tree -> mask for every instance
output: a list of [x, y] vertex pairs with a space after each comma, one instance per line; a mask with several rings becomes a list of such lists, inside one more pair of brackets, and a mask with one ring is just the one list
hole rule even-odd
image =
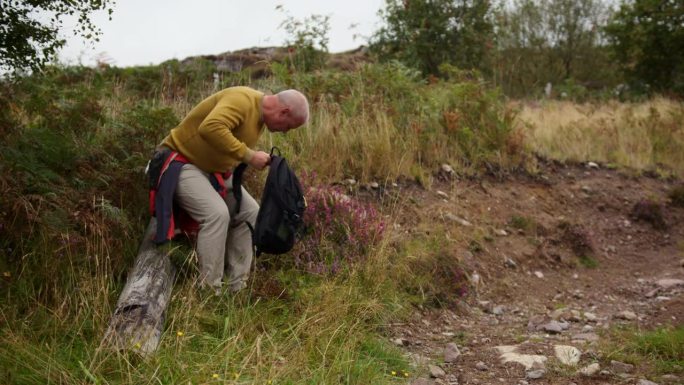
[[328, 33], [330, 29], [330, 16], [314, 14], [303, 19], [298, 19], [289, 14], [281, 4], [275, 7], [286, 15], [286, 19], [280, 24], [280, 28], [284, 29], [288, 35], [284, 43], [288, 46], [289, 55], [288, 59], [289, 65], [301, 71], [309, 71], [323, 67], [327, 61], [328, 55], [328, 44], [329, 40]]
[[496, 30], [500, 56], [497, 69], [502, 80], [510, 84], [517, 83], [516, 87], [544, 86], [548, 82], [556, 84], [573, 79], [596, 83], [608, 78], [604, 70], [612, 67], [608, 65], [602, 39], [601, 30], [608, 17], [610, 9], [600, 0], [515, 0], [508, 3], [498, 12]]
[[614, 54], [628, 78], [636, 85], [648, 86], [657, 91], [671, 91], [680, 95], [684, 95], [684, 2], [680, 0], [637, 0], [623, 3], [606, 28], [609, 40], [612, 44]]
[[22, 1], [0, 0], [0, 70], [15, 70], [24, 69], [39, 70], [54, 57], [59, 49], [65, 45], [66, 41], [59, 36], [59, 31], [62, 27], [64, 18], [68, 16], [77, 16], [77, 26], [72, 33], [89, 40], [97, 41], [101, 31], [93, 23], [90, 17], [93, 11], [106, 10], [111, 18], [113, 10], [111, 6], [113, 0], [38, 0]]
[[396, 59], [421, 70], [425, 74], [439, 75], [439, 64], [448, 63], [463, 68], [469, 69], [482, 67], [482, 61], [491, 45], [493, 26], [489, 18], [490, 2], [485, 0], [386, 0], [386, 9], [380, 13], [386, 25], [376, 32], [371, 39], [371, 50], [384, 60]]

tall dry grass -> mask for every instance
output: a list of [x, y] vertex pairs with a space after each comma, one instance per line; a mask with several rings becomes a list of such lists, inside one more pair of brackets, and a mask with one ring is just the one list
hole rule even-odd
[[561, 101], [548, 101], [537, 103], [526, 103], [521, 106], [519, 121], [526, 134], [528, 147], [533, 151], [547, 158], [580, 162], [591, 161], [632, 169], [636, 171], [654, 171], [664, 175], [672, 174], [684, 176], [684, 103], [661, 98], [656, 98], [642, 103], [623, 103], [615, 102], [580, 104]]

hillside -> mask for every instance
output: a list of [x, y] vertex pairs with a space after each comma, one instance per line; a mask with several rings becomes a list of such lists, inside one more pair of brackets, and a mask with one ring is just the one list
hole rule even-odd
[[[282, 63], [259, 55], [286, 53], [277, 49], [254, 50], [134, 68], [49, 68], [41, 75], [23, 77], [0, 86], [0, 213], [0, 382], [11, 384], [75, 383], [380, 384], [533, 384], [678, 383], [684, 376], [683, 296], [684, 252], [682, 173], [684, 169], [683, 103], [661, 98], [635, 102], [599, 101], [581, 104], [566, 100], [512, 101], [474, 72], [445, 66], [445, 77], [425, 79], [419, 72], [397, 63], [367, 63], [362, 51], [354, 52], [338, 67], [304, 71], [285, 59]], [[181, 239], [165, 250], [178, 270], [159, 348], [151, 358], [140, 355], [134, 343], [119, 352], [100, 342], [135, 257], [148, 217], [143, 169], [155, 146], [196, 103], [220, 88], [244, 84], [268, 92], [296, 87], [311, 99], [311, 123], [286, 135], [262, 135], [259, 148], [279, 147], [301, 177], [307, 191], [306, 229], [294, 251], [280, 257], [264, 256], [255, 265], [248, 289], [236, 295], [197, 290], [198, 262], [191, 243]], [[577, 366], [560, 364], [554, 353], [555, 345], [573, 346], [581, 352]], [[544, 367], [501, 362], [502, 353], [533, 354]], [[249, 172], [247, 188], [259, 197], [264, 174]], [[445, 358], [444, 349], [450, 342], [460, 353]], [[573, 358], [578, 351], [562, 348]]]

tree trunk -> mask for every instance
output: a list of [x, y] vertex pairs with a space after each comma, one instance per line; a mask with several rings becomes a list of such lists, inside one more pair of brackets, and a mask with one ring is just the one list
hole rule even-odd
[[171, 295], [175, 272], [168, 255], [153, 243], [152, 238], [156, 231], [156, 219], [152, 218], [147, 228], [132, 270], [129, 275], [125, 286], [118, 300], [115, 310], [103, 339], [103, 344], [109, 344], [118, 350], [131, 349], [143, 355], [147, 355], [155, 351], [159, 343], [164, 324], [165, 314]]

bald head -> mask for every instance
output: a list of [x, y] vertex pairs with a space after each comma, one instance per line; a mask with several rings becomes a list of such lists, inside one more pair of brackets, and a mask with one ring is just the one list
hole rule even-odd
[[292, 89], [287, 89], [276, 94], [279, 102], [290, 109], [291, 116], [302, 125], [308, 121], [309, 117], [309, 105], [306, 97], [299, 91]]
[[264, 122], [270, 131], [275, 132], [286, 132], [292, 129], [299, 127], [307, 122], [309, 118], [309, 105], [307, 99], [301, 92], [292, 89], [279, 92], [275, 95], [265, 95], [262, 104], [262, 117]]

